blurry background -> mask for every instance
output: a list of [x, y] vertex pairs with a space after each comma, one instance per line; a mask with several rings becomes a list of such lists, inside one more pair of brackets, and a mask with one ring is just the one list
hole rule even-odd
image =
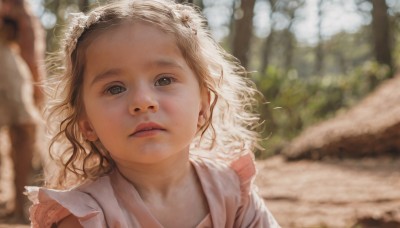
[[[214, 37], [248, 69], [249, 74], [265, 97], [259, 109], [264, 124], [262, 145], [264, 149], [256, 152], [259, 173], [256, 181], [268, 206], [283, 227], [400, 227], [400, 127], [400, 77], [396, 77], [396, 70], [400, 62], [400, 0], [196, 0], [186, 1], [198, 6], [207, 18]], [[47, 31], [47, 47], [49, 54], [58, 49], [57, 44], [63, 37], [62, 31], [70, 13], [89, 10], [92, 6], [106, 2], [102, 0], [30, 0], [34, 9]]]

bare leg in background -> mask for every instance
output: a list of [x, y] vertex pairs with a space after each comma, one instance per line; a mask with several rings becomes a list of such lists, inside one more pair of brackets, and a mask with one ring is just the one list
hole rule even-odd
[[24, 125], [16, 125], [10, 126], [9, 133], [10, 131], [11, 149], [11, 155], [13, 162], [14, 167], [15, 189], [16, 194], [15, 197], [15, 203], [14, 218], [21, 221], [27, 221], [25, 209], [26, 207], [27, 199], [23, 192], [25, 191], [24, 187], [28, 185], [30, 181], [33, 170], [32, 165], [32, 160], [34, 152], [36, 149], [35, 141], [36, 137], [36, 126], [33, 124], [26, 124]]

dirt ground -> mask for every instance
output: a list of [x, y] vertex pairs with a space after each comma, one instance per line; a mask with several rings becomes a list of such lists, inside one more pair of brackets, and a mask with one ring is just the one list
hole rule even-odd
[[[382, 228], [387, 227], [400, 227], [400, 223], [396, 223], [392, 221], [400, 222], [399, 213], [400, 205], [400, 159], [386, 158], [377, 158], [373, 159], [324, 161], [319, 162], [309, 161], [286, 162], [282, 157], [277, 156], [257, 163], [259, 171], [256, 182], [259, 187], [259, 191], [268, 206], [282, 227], [351, 227], [362, 218], [377, 221], [382, 219], [381, 223], [370, 222], [368, 227]], [[397, 212], [398, 214], [393, 214], [391, 219], [390, 212]]]
[[[307, 161], [286, 162], [280, 155], [267, 160], [257, 161], [258, 175], [256, 182], [259, 188], [259, 192], [282, 227], [294, 228], [299, 227], [315, 228], [322, 227], [342, 228], [351, 227], [355, 224], [356, 220], [362, 218], [379, 219], [384, 217], [388, 220], [388, 211], [400, 210], [400, 159], [384, 158], [353, 160]], [[13, 177], [10, 161], [3, 156], [0, 172], [0, 215], [6, 213], [7, 209], [11, 207], [10, 200], [12, 196], [12, 188], [11, 181]], [[6, 139], [0, 130], [0, 154], [4, 155], [7, 148]], [[6, 224], [4, 216], [0, 221], [0, 228], [13, 227], [29, 227], [25, 225]], [[386, 227], [400, 227], [395, 224]], [[392, 217], [400, 215], [394, 215], [389, 213]], [[372, 227], [385, 227], [377, 225]]]

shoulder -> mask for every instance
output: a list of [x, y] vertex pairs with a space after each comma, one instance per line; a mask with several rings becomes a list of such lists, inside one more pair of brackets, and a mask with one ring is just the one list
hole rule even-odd
[[[252, 204], [254, 196], [258, 199], [253, 187], [253, 180], [256, 174], [256, 168], [253, 153], [247, 152], [241, 156], [230, 161], [198, 158], [191, 159], [193, 165], [196, 169], [205, 195], [210, 206], [210, 210], [213, 220], [214, 227], [270, 227], [272, 226], [253, 225], [245, 226], [246, 222], [256, 221], [259, 211], [263, 210], [261, 199], [256, 201], [260, 209], [255, 209]], [[259, 216], [264, 218], [264, 215]]]
[[242, 184], [253, 180], [256, 174], [256, 168], [255, 163], [254, 156], [252, 152], [247, 152], [241, 156], [237, 159], [232, 161], [229, 165], [231, 169], [235, 171], [235, 172], [238, 176]]
[[71, 218], [78, 218], [78, 220], [98, 224], [102, 224], [104, 219], [103, 211], [96, 198], [91, 193], [98, 189], [99, 185], [105, 185], [101, 183], [105, 180], [101, 178], [93, 182], [89, 182], [76, 188], [68, 190], [58, 190], [39, 187], [27, 187], [27, 193], [28, 197], [33, 203], [29, 211], [32, 224], [32, 227], [51, 227], [52, 224], [56, 224], [62, 220], [69, 218], [67, 221], [71, 222]]
[[229, 188], [234, 191], [234, 194], [239, 194], [242, 199], [245, 195], [250, 193], [251, 184], [256, 174], [256, 169], [254, 159], [254, 155], [250, 152], [243, 153], [243, 155], [237, 158], [230, 161], [219, 160], [207, 158], [196, 157], [192, 157], [191, 160], [197, 171], [200, 179], [206, 179], [207, 182], [212, 182], [223, 191]]
[[204, 169], [216, 174], [219, 174], [223, 176], [227, 176], [232, 175], [239, 179], [240, 182], [245, 182], [251, 180], [255, 177], [256, 173], [256, 169], [254, 157], [253, 153], [250, 151], [246, 151], [240, 156], [234, 159], [228, 160], [218, 159], [205, 157], [201, 157], [196, 155], [191, 157], [191, 161], [194, 166], [198, 169]]

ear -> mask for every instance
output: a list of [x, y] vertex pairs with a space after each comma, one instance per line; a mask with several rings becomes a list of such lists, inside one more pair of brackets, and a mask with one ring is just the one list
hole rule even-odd
[[83, 135], [86, 139], [93, 142], [97, 140], [98, 138], [98, 137], [92, 125], [86, 116], [87, 115], [83, 115], [78, 122], [78, 124], [79, 128]]
[[201, 93], [201, 98], [200, 109], [198, 117], [198, 122], [197, 126], [200, 128], [204, 125], [209, 117], [210, 113], [210, 101], [211, 97], [210, 96], [210, 91], [209, 93], [208, 89], [203, 89], [203, 90]]

